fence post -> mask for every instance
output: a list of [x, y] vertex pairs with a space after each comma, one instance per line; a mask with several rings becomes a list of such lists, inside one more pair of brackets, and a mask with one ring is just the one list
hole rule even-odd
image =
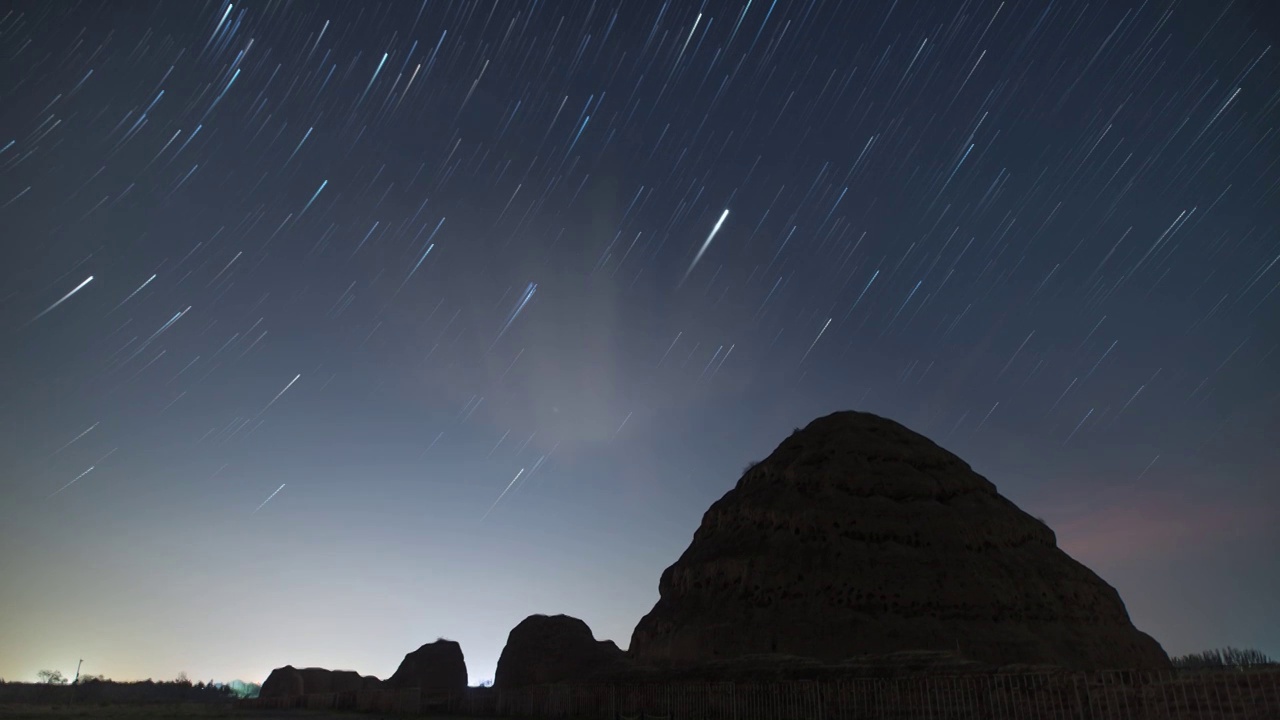
[[1013, 674], [1009, 674], [1002, 678], [1003, 688], [1002, 698], [1004, 706], [1004, 711], [1003, 716], [1009, 720], [1018, 720], [1019, 716], [1019, 693], [1020, 687], [1017, 676]]
[[1208, 690], [1208, 683], [1205, 681], [1209, 678], [1207, 673], [1196, 673], [1196, 692], [1197, 696], [1204, 696], [1204, 700], [1196, 702], [1199, 713], [1202, 717], [1208, 717], [1212, 720], [1213, 701]]
[[1117, 673], [1118, 681], [1119, 696], [1121, 701], [1125, 718], [1133, 718], [1134, 694], [1134, 684], [1133, 671], [1129, 670], [1122, 670]]
[[[1222, 701], [1227, 691], [1227, 685], [1234, 674], [1239, 671], [1232, 670], [1220, 673], [1214, 673], [1210, 676], [1216, 676], [1217, 682], [1211, 682], [1209, 687], [1212, 691], [1213, 700], [1212, 705], [1217, 711], [1218, 717], [1230, 718], [1229, 707], [1224, 705]], [[1222, 685], [1222, 692], [1219, 694], [1219, 685]]]
[[1133, 692], [1134, 684], [1132, 671], [1126, 670], [1121, 670], [1116, 672], [1118, 698], [1123, 716], [1127, 719], [1133, 718]]
[[1268, 701], [1268, 707], [1280, 713], [1280, 673], [1272, 672], [1268, 678], [1271, 692]]
[[1114, 671], [1107, 671], [1104, 673], [1105, 679], [1104, 687], [1106, 691], [1104, 695], [1107, 705], [1107, 718], [1113, 718], [1117, 717], [1116, 709], [1118, 706], [1116, 694], [1117, 694], [1117, 684]]
[[925, 675], [921, 679], [922, 710], [924, 710], [924, 716], [931, 719], [935, 717], [935, 709], [936, 699], [934, 696], [936, 683], [932, 677]]
[[1229, 717], [1234, 717], [1236, 713], [1236, 698], [1239, 694], [1241, 681], [1247, 684], [1249, 672], [1247, 668], [1242, 668], [1238, 675], [1229, 679], [1226, 685], [1225, 692], [1227, 699], [1227, 709]]
[[1165, 705], [1164, 711], [1156, 717], [1181, 717], [1181, 713], [1178, 709], [1178, 675], [1175, 670], [1160, 670], [1160, 699]]
[[1190, 718], [1192, 711], [1192, 704], [1188, 691], [1185, 673], [1175, 670], [1174, 673], [1177, 678], [1177, 684], [1174, 690], [1180, 690], [1182, 695], [1182, 707], [1184, 711], [1179, 713], [1179, 717], [1185, 717]]
[[[1261, 707], [1266, 709], [1264, 716], [1268, 713], [1272, 715], [1280, 714], [1280, 692], [1276, 692], [1280, 687], [1280, 674], [1276, 674], [1273, 667], [1266, 671], [1260, 672], [1257, 677], [1258, 681], [1258, 686], [1254, 696], [1261, 701]], [[1268, 693], [1269, 688], [1272, 692]]]
[[1132, 671], [1122, 670], [1116, 673], [1118, 695], [1124, 716], [1127, 720], [1133, 717], [1133, 680]]
[[1176, 718], [1175, 712], [1176, 702], [1170, 700], [1170, 694], [1173, 688], [1171, 687], [1174, 679], [1174, 673], [1162, 670], [1157, 672], [1159, 687], [1161, 711], [1155, 713], [1155, 717], [1160, 718]]
[[1110, 720], [1111, 716], [1110, 689], [1109, 691], [1108, 675], [1105, 670], [1100, 670], [1095, 675], [1095, 692], [1097, 708], [1095, 715], [1099, 720]]
[[963, 681], [964, 690], [968, 700], [969, 707], [971, 708], [970, 717], [974, 720], [989, 716], [983, 715], [983, 708], [982, 699], [980, 695], [981, 690], [974, 677], [966, 676]]
[[1029, 709], [1029, 717], [1035, 720], [1042, 720], [1042, 700], [1041, 695], [1038, 689], [1040, 685], [1039, 676], [1033, 672], [1022, 676], [1023, 706]]
[[919, 715], [924, 718], [932, 718], [932, 708], [930, 694], [930, 681], [927, 676], [923, 675], [912, 683], [918, 687], [916, 704]]
[[1237, 689], [1244, 696], [1241, 702], [1243, 712], [1247, 715], [1250, 711], [1255, 697], [1255, 693], [1252, 680], [1257, 677], [1257, 673], [1249, 671], [1244, 674], [1244, 686], [1242, 690], [1238, 685]]
[[954, 678], [950, 676], [942, 676], [938, 678], [938, 694], [942, 717], [950, 716], [954, 717], [958, 714], [957, 710], [959, 704], [955, 697]]

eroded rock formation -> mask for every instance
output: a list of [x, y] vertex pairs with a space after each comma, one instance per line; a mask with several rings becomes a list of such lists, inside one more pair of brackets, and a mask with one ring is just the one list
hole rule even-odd
[[289, 697], [303, 694], [303, 681], [300, 672], [292, 666], [285, 666], [280, 668], [273, 669], [267, 679], [262, 683], [258, 696], [262, 698], [283, 697]]
[[312, 668], [297, 669], [292, 666], [286, 666], [272, 671], [260, 690], [259, 697], [285, 697], [316, 693], [351, 692], [366, 689], [377, 689], [381, 684], [377, 678], [370, 676], [361, 676], [353, 671]]
[[467, 671], [463, 654], [459, 643], [441, 638], [434, 642], [426, 644], [406, 655], [394, 674], [384, 683], [391, 688], [418, 688], [434, 690], [461, 690], [467, 687]]
[[1157, 642], [1134, 627], [1116, 590], [1056, 546], [1056, 535], [1045, 525], [1019, 509], [959, 458], [898, 423], [868, 413], [842, 412], [817, 419], [785, 440], [769, 457], [748, 469], [734, 488], [709, 508], [685, 553], [660, 576], [660, 599], [634, 630], [629, 652], [640, 663], [673, 666], [712, 662], [756, 654], [778, 653], [836, 662], [856, 656], [911, 651], [944, 651], [992, 665], [1023, 663], [1085, 669], [1164, 667], [1170, 662]]
[[625, 653], [610, 640], [596, 641], [589, 627], [580, 619], [561, 614], [556, 616], [538, 615], [529, 616], [512, 629], [497, 664], [494, 682], [496, 688], [509, 688], [563, 682], [580, 682], [624, 669], [627, 663]]

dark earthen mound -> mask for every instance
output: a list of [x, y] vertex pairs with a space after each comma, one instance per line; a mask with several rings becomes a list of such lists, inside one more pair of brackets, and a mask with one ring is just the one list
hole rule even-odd
[[836, 664], [855, 656], [882, 656], [905, 651], [942, 651], [987, 665], [1032, 664], [1084, 669], [1168, 667], [1168, 658], [1157, 642], [1134, 627], [1116, 590], [1058, 548], [1052, 531], [999, 494], [994, 485], [954, 455], [900, 424], [868, 413], [842, 412], [817, 419], [785, 440], [767, 459], [749, 468], [735, 486], [707, 511], [688, 548], [661, 576], [658, 602], [633, 631], [629, 653], [639, 664], [655, 667], [691, 666], [762, 654], [785, 654]]
[[543, 684], [587, 681], [606, 674], [621, 672], [627, 664], [625, 654], [611, 641], [597, 641], [584, 621], [562, 614], [553, 616], [533, 615], [520, 622], [510, 633], [497, 665], [494, 686], [500, 688], [509, 688]]
[[418, 688], [434, 690], [464, 690], [467, 685], [467, 671], [463, 654], [458, 642], [439, 638], [437, 641], [423, 645], [419, 649], [407, 654], [395, 672], [385, 683], [388, 688]]
[[381, 685], [379, 680], [371, 676], [361, 676], [353, 671], [312, 668], [297, 669], [291, 666], [274, 669], [263, 684], [259, 694], [260, 697], [286, 697], [317, 693], [352, 692], [364, 689], [375, 689]]
[[297, 696], [303, 694], [303, 681], [301, 673], [292, 666], [286, 666], [274, 669], [263, 683], [259, 692], [259, 697], [264, 698]]

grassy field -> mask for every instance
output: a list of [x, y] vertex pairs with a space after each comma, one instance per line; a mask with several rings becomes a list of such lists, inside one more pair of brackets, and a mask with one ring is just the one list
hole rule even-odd
[[[68, 705], [0, 704], [0, 718], [7, 720], [75, 720], [83, 718], [97, 720], [218, 720], [223, 718], [241, 720], [404, 720], [396, 716], [347, 712], [292, 710], [243, 710], [231, 705], [217, 705], [205, 703], [182, 704], [82, 704]], [[430, 715], [426, 720], [463, 720]], [[480, 718], [466, 718], [466, 720], [485, 720]]]

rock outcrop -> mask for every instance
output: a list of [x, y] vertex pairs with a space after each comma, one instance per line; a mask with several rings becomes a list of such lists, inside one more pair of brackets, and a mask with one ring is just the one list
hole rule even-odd
[[459, 643], [441, 638], [434, 642], [426, 644], [406, 655], [394, 674], [386, 680], [385, 685], [390, 688], [400, 689], [407, 688], [419, 688], [433, 690], [462, 690], [466, 688], [468, 678], [464, 657]]
[[312, 668], [297, 669], [291, 666], [274, 669], [263, 684], [258, 697], [285, 697], [316, 693], [345, 692], [352, 692], [364, 689], [377, 689], [381, 684], [377, 678], [370, 676], [361, 676], [353, 671]]
[[273, 669], [266, 680], [262, 684], [258, 696], [262, 698], [285, 697], [295, 696], [303, 694], [303, 680], [300, 672], [292, 666], [285, 666], [280, 668]]
[[709, 508], [685, 553], [660, 576], [660, 600], [635, 628], [628, 651], [636, 661], [652, 666], [692, 665], [760, 654], [787, 654], [832, 663], [863, 655], [882, 655], [905, 651], [944, 651], [988, 665], [1031, 664], [1083, 669], [1166, 667], [1170, 660], [1157, 642], [1134, 627], [1116, 590], [1057, 547], [1055, 533], [998, 493], [994, 485], [959, 458], [898, 423], [868, 413], [842, 412], [817, 419], [785, 440], [769, 457], [748, 469], [733, 488]]
[[582, 682], [624, 670], [627, 664], [626, 654], [611, 641], [597, 641], [584, 621], [563, 614], [552, 616], [538, 614], [527, 617], [511, 630], [496, 667], [494, 688], [509, 688], [565, 682]]

